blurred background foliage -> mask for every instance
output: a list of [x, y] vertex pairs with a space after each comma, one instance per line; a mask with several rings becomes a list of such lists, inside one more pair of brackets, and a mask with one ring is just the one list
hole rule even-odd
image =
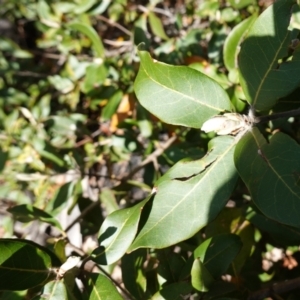
[[[244, 97], [233, 65], [229, 73], [224, 63], [223, 48], [226, 38], [233, 28], [247, 18], [264, 10], [273, 1], [241, 0], [171, 0], [167, 1], [91, 0], [48, 1], [44, 0], [0, 0], [0, 187], [0, 236], [28, 238], [44, 245], [50, 242], [51, 233], [48, 228], [28, 222], [38, 218], [14, 214], [14, 218], [6, 211], [17, 205], [26, 204], [33, 205], [58, 218], [67, 232], [77, 224], [77, 231], [68, 236], [71, 242], [85, 253], [90, 252], [94, 244], [86, 244], [90, 237], [97, 234], [105, 216], [117, 209], [131, 206], [149, 194], [156, 179], [181, 158], [198, 158], [205, 153], [210, 136], [194, 129], [185, 129], [165, 124], [146, 111], [137, 101], [133, 91], [133, 83], [139, 67], [139, 58], [135, 47], [142, 43], [156, 60], [175, 65], [188, 65], [201, 71], [214, 79], [224, 87], [238, 112], [245, 111]], [[258, 227], [266, 228], [266, 219], [254, 214], [249, 220]], [[238, 222], [239, 216], [226, 215], [226, 209], [220, 218], [229, 218], [231, 223]], [[147, 266], [149, 274], [153, 271], [155, 262], [150, 258]], [[261, 261], [258, 249], [252, 257], [256, 264]], [[272, 276], [262, 271], [261, 280], [266, 282]], [[241, 186], [236, 192], [240, 198], [246, 191]], [[207, 235], [215, 230], [213, 224], [207, 227]], [[155, 293], [157, 287], [153, 286], [148, 292]], [[251, 286], [256, 286], [257, 282], [251, 281]], [[188, 243], [182, 248], [190, 249]], [[266, 243], [262, 248], [267, 252]], [[121, 267], [126, 269], [126, 261]], [[95, 205], [100, 200], [101, 206]], [[146, 254], [141, 250], [141, 257]], [[260, 233], [254, 238], [258, 240]], [[157, 252], [163, 254], [163, 250]]]
[[[38, 1], [24, 0], [20, 1], [2, 0], [0, 8], [0, 129], [1, 149], [0, 158], [1, 176], [0, 196], [3, 209], [18, 204], [32, 204], [46, 211], [58, 213], [70, 197], [73, 208], [84, 197], [95, 201], [100, 195], [104, 208], [108, 205], [107, 194], [114, 200], [114, 210], [120, 205], [127, 206], [140, 199], [151, 190], [153, 183], [164, 170], [183, 157], [200, 156], [207, 145], [205, 139], [200, 139], [200, 131], [184, 130], [163, 124], [139, 105], [133, 92], [133, 82], [138, 71], [139, 59], [136, 53], [136, 45], [143, 43], [156, 59], [170, 64], [191, 65], [212, 77], [224, 86], [234, 101], [240, 101], [239, 109], [244, 110], [244, 104], [239, 99], [240, 87], [229, 80], [223, 62], [222, 48], [226, 37], [233, 27], [247, 17], [264, 8], [266, 4], [250, 0], [234, 1], [135, 1], [118, 0]], [[179, 138], [156, 160], [140, 166], [144, 159], [175, 133]], [[4, 236], [12, 236], [13, 227], [5, 217], [1, 219], [4, 228]]]

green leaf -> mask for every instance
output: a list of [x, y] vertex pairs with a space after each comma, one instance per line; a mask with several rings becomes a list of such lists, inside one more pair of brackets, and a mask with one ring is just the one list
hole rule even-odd
[[241, 46], [241, 50], [239, 58], [240, 76], [242, 86], [248, 102], [258, 110], [266, 110], [271, 108], [279, 98], [291, 93], [299, 84], [300, 80], [299, 74], [300, 70], [300, 47], [296, 48], [293, 55], [292, 60], [280, 62], [280, 60], [288, 55], [289, 46], [291, 43], [291, 33], [287, 28], [289, 24], [293, 5], [295, 4], [295, 0], [284, 0], [276, 2], [270, 6], [260, 15], [251, 28], [247, 37]]
[[181, 300], [186, 298], [183, 296], [190, 294], [192, 291], [192, 287], [189, 283], [185, 282], [178, 282], [176, 283], [165, 286], [156, 293], [155, 293], [151, 299], [152, 300], [170, 300], [168, 299], [177, 300]]
[[243, 245], [238, 254], [235, 258], [233, 262], [234, 268], [236, 275], [240, 271], [246, 261], [249, 257], [254, 244], [255, 244], [254, 237], [254, 228], [245, 218], [246, 213], [244, 208], [232, 207], [225, 207], [221, 212], [217, 217], [217, 218], [208, 224], [205, 229], [205, 235], [207, 238], [212, 237], [218, 234], [225, 233], [229, 233], [234, 232], [241, 240]]
[[237, 58], [239, 51], [239, 46], [241, 42], [248, 30], [251, 25], [255, 20], [257, 16], [256, 15], [252, 15], [252, 16], [246, 19], [233, 28], [233, 29], [225, 40], [223, 53], [224, 57], [224, 63], [227, 69], [230, 71], [237, 68], [238, 66]]
[[238, 9], [240, 9], [254, 3], [256, 1], [254, 0], [229, 0], [230, 5], [235, 8]]
[[164, 40], [168, 40], [169, 39], [166, 34], [164, 30], [163, 25], [161, 19], [156, 16], [153, 12], [149, 12], [148, 16], [149, 20], [149, 24], [151, 28], [151, 29], [155, 36], [159, 37]]
[[48, 2], [44, 0], [39, 0], [36, 6], [37, 12], [41, 22], [45, 24], [50, 27], [57, 28], [61, 27], [60, 26], [60, 20], [59, 16], [56, 16], [53, 11], [51, 7], [52, 6], [49, 6]]
[[88, 93], [100, 87], [104, 82], [107, 76], [108, 71], [105, 65], [103, 64], [92, 64], [86, 68], [86, 74], [85, 78], [83, 82], [82, 90], [84, 93]]
[[121, 90], [117, 90], [109, 99], [108, 102], [103, 109], [101, 113], [101, 116], [103, 120], [110, 120], [113, 114], [115, 114], [121, 102], [123, 95], [122, 91]]
[[284, 224], [300, 228], [300, 220], [299, 216], [300, 206], [300, 147], [295, 141], [288, 136], [282, 133], [276, 133], [271, 139], [269, 144], [256, 127], [241, 138], [237, 145], [234, 156], [236, 167], [240, 175], [247, 186], [250, 192], [252, 199], [257, 207], [268, 217]]
[[180, 279], [181, 271], [186, 264], [186, 262], [182, 255], [178, 253], [174, 253], [172, 248], [167, 248], [165, 249], [157, 250], [157, 258], [159, 262], [160, 262], [158, 266], [157, 271], [162, 278], [164, 278], [164, 285], [179, 281]]
[[35, 297], [31, 300], [46, 300], [44, 299], [51, 300], [59, 300], [64, 299], [68, 300], [69, 299], [67, 293], [67, 291], [65, 285], [63, 281], [55, 280], [56, 281], [51, 281], [49, 282], [43, 287], [42, 294]]
[[99, 36], [93, 27], [86, 25], [86, 24], [74, 22], [68, 25], [70, 29], [76, 30], [86, 35], [91, 41], [96, 52], [99, 57], [103, 59], [105, 56], [104, 46], [103, 45], [101, 40]]
[[141, 300], [150, 298], [146, 294], [147, 284], [147, 280], [146, 275], [144, 269], [144, 264], [147, 259], [147, 249], [139, 249], [135, 251], [125, 255], [122, 258], [121, 266], [122, 272], [122, 278], [125, 288], [137, 299]]
[[84, 13], [94, 6], [98, 1], [96, 0], [81, 0], [76, 6], [74, 10], [74, 11], [76, 14], [80, 14]]
[[89, 282], [90, 294], [88, 299], [91, 300], [101, 300], [110, 299], [119, 300], [123, 300], [123, 299], [112, 282], [105, 276], [101, 274], [90, 273], [88, 276], [89, 278]]
[[[235, 144], [235, 138], [228, 136], [214, 138], [209, 144], [208, 154], [194, 164], [199, 164], [199, 169], [192, 172], [185, 173], [184, 168], [178, 170], [178, 173], [170, 169], [171, 177], [168, 172], [164, 177], [159, 180], [157, 187], [157, 193], [151, 207], [144, 209], [146, 215], [143, 226], [132, 246], [129, 248], [132, 250], [142, 247], [157, 248], [164, 248], [187, 239], [192, 236], [211, 221], [224, 207], [236, 183], [237, 175], [234, 165], [233, 159], [233, 155]], [[184, 177], [186, 173], [189, 177]]]
[[51, 270], [53, 263], [57, 263], [57, 261], [53, 261], [52, 258], [44, 248], [30, 241], [14, 239], [0, 239], [0, 290], [23, 290], [31, 288], [46, 282], [54, 276]]
[[62, 228], [60, 224], [53, 216], [46, 212], [31, 205], [21, 204], [23, 205], [18, 205], [8, 209], [7, 211], [11, 213], [16, 219], [22, 222], [30, 222], [34, 220], [39, 220], [46, 223], [50, 224], [54, 226], [60, 230], [62, 230]]
[[199, 258], [196, 258], [193, 263], [192, 269], [191, 272], [191, 282], [193, 287], [197, 290], [202, 292], [206, 292], [214, 281], [213, 277], [211, 275]]
[[142, 209], [146, 203], [150, 200], [151, 197], [149, 197], [133, 207], [119, 210], [112, 213], [105, 219], [100, 229], [99, 234], [99, 241], [100, 247], [97, 248], [92, 252], [91, 257], [92, 260], [99, 264], [105, 265], [109, 265], [115, 262], [121, 258], [125, 253], [128, 249], [134, 238], [137, 232], [138, 226], [139, 221]]
[[199, 258], [203, 263], [206, 268], [211, 275], [216, 279], [225, 273], [229, 266], [232, 262], [240, 250], [242, 246], [241, 240], [237, 235], [231, 234], [220, 234], [208, 239], [201, 244], [194, 252], [194, 258]]
[[134, 84], [135, 92], [139, 101], [146, 109], [166, 123], [191, 127], [198, 128], [207, 120], [213, 116], [230, 109], [230, 102], [227, 94], [218, 83], [207, 76], [191, 68], [182, 66], [171, 66], [166, 64], [153, 61], [147, 51], [139, 51], [141, 62], [140, 68]]

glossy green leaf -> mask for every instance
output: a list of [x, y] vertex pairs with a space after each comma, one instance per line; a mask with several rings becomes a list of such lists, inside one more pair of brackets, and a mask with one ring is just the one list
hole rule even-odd
[[198, 170], [185, 172], [184, 167], [175, 172], [171, 169], [164, 177], [160, 179], [157, 185], [157, 192], [151, 207], [145, 208], [147, 217], [145, 220], [142, 228], [130, 249], [133, 250], [140, 247], [159, 248], [163, 248], [175, 244], [192, 236], [211, 221], [224, 207], [236, 183], [237, 177], [237, 173], [234, 166], [233, 157], [233, 153], [235, 145], [235, 138], [228, 136], [214, 138], [209, 144], [208, 154], [200, 160], [195, 162], [199, 166]]
[[53, 272], [49, 269], [53, 267], [53, 262], [51, 257], [46, 250], [42, 247], [32, 242], [24, 240], [14, 239], [0, 239], [0, 290], [25, 290], [44, 283], [53, 277]]
[[155, 36], [159, 37], [164, 40], [168, 40], [168, 38], [164, 30], [163, 25], [161, 19], [156, 16], [153, 12], [149, 12], [148, 16], [149, 20], [149, 24], [151, 28], [151, 29]]
[[61, 230], [62, 230], [62, 228], [60, 224], [53, 216], [46, 212], [31, 205], [21, 204], [23, 205], [19, 205], [9, 208], [7, 211], [11, 213], [16, 219], [22, 222], [29, 222], [35, 220], [39, 220], [43, 222], [45, 222], [52, 225]]
[[87, 25], [83, 23], [82, 23], [75, 22], [68, 25], [70, 29], [76, 30], [84, 34], [90, 39], [97, 54], [100, 58], [104, 58], [105, 54], [104, 47], [102, 43], [101, 39], [93, 27]]
[[153, 296], [150, 300], [171, 300], [169, 299], [176, 300], [181, 300], [186, 298], [183, 296], [190, 294], [192, 291], [192, 287], [189, 283], [185, 282], [179, 282], [177, 283], [176, 283], [165, 286], [161, 289], [155, 294]]
[[104, 265], [109, 265], [117, 261], [125, 254], [133, 240], [137, 232], [140, 216], [144, 205], [148, 202], [151, 197], [149, 197], [133, 207], [119, 210], [112, 213], [105, 219], [100, 229], [99, 234], [99, 241], [100, 247], [97, 248], [92, 252], [91, 257], [96, 263]]
[[284, 61], [279, 61], [288, 55], [289, 47], [291, 43], [291, 32], [287, 29], [289, 24], [293, 5], [295, 4], [295, 0], [282, 0], [276, 2], [270, 6], [260, 15], [251, 28], [247, 37], [241, 46], [241, 50], [239, 58], [240, 76], [242, 86], [248, 102], [258, 110], [266, 110], [271, 108], [279, 98], [288, 94], [294, 90], [300, 83], [300, 77], [298, 76], [300, 71], [300, 47], [296, 48], [293, 54], [292, 60]]
[[210, 274], [216, 279], [225, 273], [229, 266], [240, 250], [242, 246], [242, 242], [238, 236], [233, 234], [220, 234], [208, 239], [201, 244], [194, 252], [193, 256], [200, 259]]
[[300, 162], [299, 158], [300, 154], [300, 146], [290, 137], [282, 133], [276, 133], [268, 143], [256, 127], [241, 138], [237, 145], [234, 156], [236, 166], [239, 173], [249, 190], [253, 201], [263, 214], [272, 219], [290, 226], [300, 227]]
[[108, 299], [119, 300], [123, 300], [123, 298], [118, 292], [116, 288], [112, 282], [105, 276], [101, 274], [90, 273], [88, 276], [89, 278], [89, 282], [90, 294], [88, 299], [91, 300], [104, 300]]
[[196, 258], [193, 263], [192, 269], [191, 272], [191, 281], [192, 285], [195, 289], [199, 291], [204, 292], [208, 291], [209, 287], [214, 281], [213, 277], [211, 275], [205, 266], [201, 261], [199, 258]]
[[42, 292], [41, 294], [33, 298], [32, 300], [60, 300], [64, 299], [66, 300], [70, 300], [70, 298], [68, 297], [66, 288], [64, 282], [61, 280], [55, 280], [49, 282], [43, 287]]
[[134, 84], [135, 92], [140, 103], [149, 111], [165, 122], [171, 124], [199, 128], [209, 118], [226, 110], [230, 110], [230, 102], [227, 94], [218, 83], [205, 75], [191, 68], [182, 66], [171, 66], [166, 64], [153, 61], [148, 52], [144, 51], [139, 52], [141, 63], [139, 71]]
[[246, 19], [240, 23], [235, 27], [233, 29], [225, 40], [223, 53], [224, 59], [224, 63], [227, 69], [230, 70], [236, 69], [238, 67], [238, 63], [237, 58], [239, 51], [239, 46], [242, 41], [242, 40], [252, 24], [256, 18], [256, 15], [252, 15], [252, 16]]

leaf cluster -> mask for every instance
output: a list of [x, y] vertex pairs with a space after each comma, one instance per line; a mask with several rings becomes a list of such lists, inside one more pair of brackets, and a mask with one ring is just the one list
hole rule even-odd
[[300, 25], [299, 4], [293, 0], [279, 0], [269, 6], [256, 0], [226, 1], [118, 1], [76, 0], [67, 1], [27, 0], [15, 1], [3, 0], [0, 9], [0, 299], [153, 299], [280, 299], [298, 299], [299, 271], [300, 211], [299, 123], [299, 33]]

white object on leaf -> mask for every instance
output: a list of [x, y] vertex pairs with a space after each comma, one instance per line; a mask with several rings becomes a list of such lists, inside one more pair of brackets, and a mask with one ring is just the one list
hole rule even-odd
[[66, 272], [75, 267], [77, 267], [76, 266], [80, 260], [80, 257], [76, 256], [70, 256], [64, 264], [62, 264], [57, 273], [57, 276], [60, 278], [62, 278]]
[[226, 135], [230, 134], [235, 135], [239, 133], [240, 132], [248, 130], [252, 127], [255, 122], [255, 118], [253, 116], [249, 116], [243, 115], [236, 113], [225, 113], [224, 115], [216, 116], [208, 120], [202, 125], [201, 130], [207, 132], [205, 133], [213, 131], [217, 134], [220, 135]]

